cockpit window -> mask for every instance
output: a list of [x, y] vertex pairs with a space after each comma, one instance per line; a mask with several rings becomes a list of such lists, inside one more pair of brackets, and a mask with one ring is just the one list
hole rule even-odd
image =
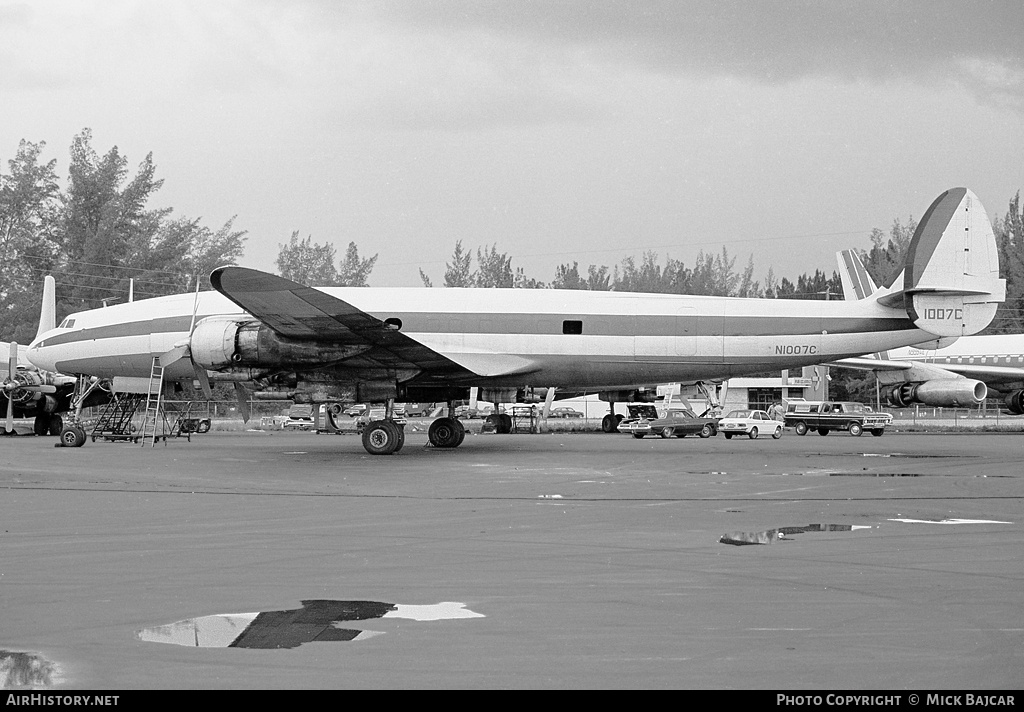
[[61, 323], [59, 328], [73, 328], [76, 320], [71, 318], [67, 318]]

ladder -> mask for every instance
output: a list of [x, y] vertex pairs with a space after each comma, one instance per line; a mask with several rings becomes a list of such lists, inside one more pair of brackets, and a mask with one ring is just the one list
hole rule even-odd
[[[157, 443], [163, 435], [165, 445], [169, 428], [162, 408], [164, 367], [161, 363], [159, 357], [153, 357], [150, 378], [148, 386], [146, 407], [142, 424], [141, 444], [145, 446], [148, 437], [152, 447]], [[162, 423], [163, 427], [161, 435], [157, 435], [157, 429]]]

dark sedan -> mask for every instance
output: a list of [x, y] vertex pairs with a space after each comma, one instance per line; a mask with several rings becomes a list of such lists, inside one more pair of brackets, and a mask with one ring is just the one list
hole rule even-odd
[[620, 432], [630, 432], [634, 438], [642, 438], [648, 434], [657, 434], [664, 438], [677, 437], [684, 437], [690, 434], [698, 434], [702, 439], [717, 435], [719, 418], [699, 417], [689, 410], [671, 410], [662, 417], [648, 420], [642, 419], [630, 423], [627, 427], [619, 426]]

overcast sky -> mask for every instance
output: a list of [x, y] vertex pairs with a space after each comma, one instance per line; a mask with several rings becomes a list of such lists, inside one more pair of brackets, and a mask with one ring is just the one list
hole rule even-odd
[[835, 250], [869, 246], [870, 229], [920, 216], [940, 191], [961, 185], [974, 189], [991, 215], [1003, 215], [1024, 179], [1024, 1], [954, 0], [839, 2], [497, 0], [491, 1], [188, 0], [157, 3], [143, 0], [0, 0], [0, 159], [5, 173], [20, 139], [45, 142], [65, 185], [71, 138], [87, 126], [100, 155], [116, 145], [134, 169], [150, 151], [164, 184], [150, 207], [167, 207], [216, 229], [232, 216], [248, 236], [243, 265], [274, 271], [278, 249], [295, 230], [319, 243], [334, 242], [340, 257], [353, 240], [364, 257], [379, 253], [371, 286], [420, 286], [419, 267], [439, 285], [456, 240], [471, 248], [495, 244], [531, 277], [550, 282], [558, 262], [612, 265], [650, 249], [691, 264], [699, 251], [718, 253], [725, 245], [741, 270], [752, 253], [758, 280], [773, 266], [777, 278], [835, 267]]

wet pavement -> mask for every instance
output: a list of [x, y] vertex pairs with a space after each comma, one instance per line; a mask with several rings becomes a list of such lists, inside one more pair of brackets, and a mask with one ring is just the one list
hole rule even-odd
[[9, 438], [0, 446], [0, 684], [20, 689], [494, 688], [989, 689], [1024, 685], [1024, 467], [1024, 434], [887, 434], [881, 438], [785, 436], [780, 440], [644, 439], [605, 434], [471, 435], [457, 451], [428, 448], [423, 433], [410, 433], [401, 454], [370, 458], [354, 436], [217, 431], [150, 449], [123, 443], [89, 443], [81, 449], [54, 448], [50, 438]]

